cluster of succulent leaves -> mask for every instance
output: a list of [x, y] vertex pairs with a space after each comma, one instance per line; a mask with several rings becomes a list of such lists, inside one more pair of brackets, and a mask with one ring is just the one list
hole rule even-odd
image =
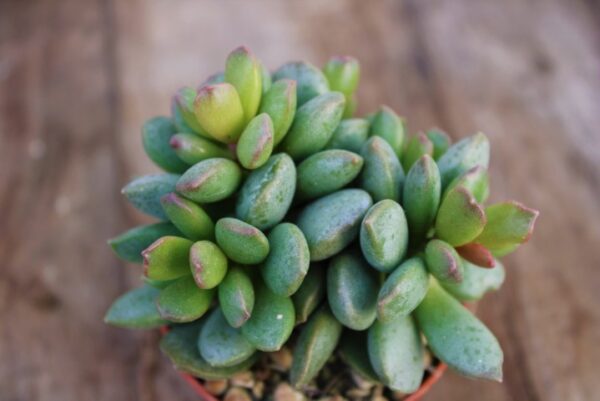
[[362, 376], [409, 394], [419, 387], [424, 374], [424, 347], [456, 371], [471, 377], [501, 380], [503, 354], [495, 337], [461, 302], [479, 300], [486, 292], [499, 288], [505, 277], [504, 267], [495, 259], [513, 251], [530, 237], [537, 212], [512, 201], [483, 206], [488, 196], [489, 141], [481, 132], [451, 145], [449, 137], [438, 129], [408, 137], [404, 121], [386, 106], [365, 118], [352, 118], [356, 104], [355, 92], [359, 78], [359, 63], [351, 57], [333, 57], [321, 70], [306, 62], [287, 63], [271, 74], [252, 53], [242, 46], [228, 56], [224, 73], [215, 75], [196, 88], [184, 87], [173, 97], [170, 117], [154, 117], [143, 126], [143, 145], [149, 157], [167, 173], [139, 177], [124, 187], [123, 193], [133, 206], [161, 222], [134, 228], [109, 241], [117, 255], [126, 261], [143, 264], [144, 285], [121, 296], [108, 311], [106, 321], [116, 326], [138, 328], [171, 327], [160, 346], [178, 368], [205, 379], [222, 378], [251, 367], [260, 352], [275, 352], [293, 337], [293, 364], [289, 374], [291, 383], [301, 387], [313, 379], [335, 351], [340, 353], [345, 362]]

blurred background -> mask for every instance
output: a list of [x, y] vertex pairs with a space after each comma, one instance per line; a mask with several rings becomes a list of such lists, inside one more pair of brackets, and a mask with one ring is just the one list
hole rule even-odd
[[542, 211], [532, 242], [505, 260], [509, 276], [504, 287], [480, 304], [480, 315], [498, 337], [505, 352], [504, 384], [477, 382], [450, 373], [427, 395], [426, 400], [598, 400], [600, 387], [595, 367], [600, 355], [600, 8], [595, 1], [572, 0], [442, 1], [230, 1], [0, 0], [0, 401], [71, 400], [196, 400], [157, 348], [157, 333], [136, 333], [104, 326], [101, 318], [114, 297], [139, 282], [140, 267], [121, 264], [106, 246], [106, 239], [146, 220], [123, 201], [118, 191], [133, 176], [157, 170], [142, 153], [140, 125], [151, 116], [168, 114], [170, 97], [181, 85], [195, 85], [221, 68], [228, 53], [242, 43], [250, 47], [272, 70], [287, 60], [304, 59], [320, 66], [332, 55], [345, 54], [356, 56], [363, 66], [359, 94], [359, 116], [385, 103], [407, 118], [411, 132], [439, 126], [457, 139], [481, 129], [492, 142], [492, 201], [516, 198]]

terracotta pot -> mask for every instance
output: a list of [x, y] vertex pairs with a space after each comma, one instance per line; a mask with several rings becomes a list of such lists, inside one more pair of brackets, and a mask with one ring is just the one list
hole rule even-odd
[[[431, 373], [421, 384], [420, 388], [414, 393], [402, 400], [405, 401], [418, 401], [425, 395], [436, 382], [440, 380], [448, 366], [443, 363], [439, 363]], [[220, 401], [220, 399], [209, 393], [199, 380], [193, 376], [187, 373], [179, 371], [178, 373], [199, 397], [200, 400], [205, 401]], [[162, 327], [160, 331], [162, 335], [166, 334], [168, 331], [168, 327]]]

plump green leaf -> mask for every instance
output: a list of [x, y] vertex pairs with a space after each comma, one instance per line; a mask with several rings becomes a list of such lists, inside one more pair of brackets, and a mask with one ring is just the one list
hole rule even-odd
[[420, 303], [425, 296], [428, 286], [429, 277], [423, 260], [419, 257], [414, 257], [405, 261], [392, 272], [386, 279], [378, 294], [377, 305], [377, 319], [383, 322], [389, 322], [399, 317], [409, 315]]
[[245, 268], [238, 266], [229, 267], [227, 274], [221, 283], [218, 288], [218, 293], [219, 303], [225, 318], [232, 327], [241, 327], [251, 316], [255, 301], [254, 287], [250, 278], [246, 272]]
[[426, 337], [429, 348], [438, 358], [460, 373], [471, 377], [488, 379], [498, 381], [502, 381], [502, 373], [503, 353], [494, 335], [470, 312], [455, 299], [443, 290], [435, 280], [431, 280], [428, 292], [422, 303], [417, 308], [414, 315], [420, 329]]
[[239, 219], [231, 218], [225, 218], [218, 220], [215, 228], [216, 240], [220, 247], [230, 259], [236, 262], [244, 264], [257, 264], [263, 261], [267, 256], [269, 252], [269, 242], [266, 236], [257, 228]]
[[148, 278], [161, 281], [175, 279], [191, 273], [189, 262], [189, 251], [193, 242], [187, 239], [173, 236], [164, 236], [152, 243], [149, 247], [142, 251], [144, 267], [144, 273]]
[[170, 105], [171, 115], [172, 121], [176, 128], [178, 133], [187, 133], [195, 135], [198, 135], [194, 129], [189, 125], [185, 122], [184, 113], [182, 109], [179, 104], [178, 93], [177, 93], [172, 97]]
[[203, 316], [210, 307], [215, 294], [215, 289], [200, 289], [197, 285], [192, 276], [188, 275], [178, 279], [160, 291], [157, 301], [157, 307], [161, 317], [172, 322], [182, 323], [193, 321]]
[[180, 132], [191, 133], [210, 138], [210, 135], [202, 129], [197, 120], [194, 110], [194, 103], [197, 96], [197, 90], [190, 87], [181, 87], [173, 97], [171, 107], [173, 118]]
[[296, 111], [296, 106], [297, 102], [296, 95], [296, 81], [288, 79], [282, 79], [273, 83], [273, 84], [262, 100], [259, 112], [268, 114], [272, 118], [274, 137], [274, 145], [279, 144], [284, 138], [292, 124]]
[[316, 200], [305, 207], [301, 212], [296, 222], [307, 240], [312, 261], [324, 260], [338, 253], [358, 237], [361, 220], [372, 204], [371, 198], [367, 192], [357, 189], [344, 189]]
[[348, 99], [346, 99], [346, 102], [342, 118], [347, 119], [349, 119], [353, 117], [355, 113], [358, 106], [358, 102], [356, 94], [354, 94]]
[[406, 253], [408, 245], [408, 227], [406, 218], [403, 209], [399, 204], [392, 200], [386, 199], [374, 204], [367, 212], [361, 223], [360, 236], [360, 244], [363, 255], [372, 267], [383, 272], [389, 272], [395, 268], [402, 260]]
[[175, 153], [181, 160], [190, 165], [193, 165], [201, 161], [212, 158], [226, 158], [233, 159], [233, 155], [227, 147], [221, 144], [212, 141], [212, 140], [200, 137], [194, 134], [184, 133], [178, 133], [170, 138], [169, 144]]
[[433, 144], [434, 149], [433, 150], [433, 155], [434, 160], [438, 160], [447, 150], [450, 146], [451, 142], [449, 136], [444, 132], [438, 129], [431, 129], [426, 132], [426, 134], [429, 139]]
[[369, 358], [367, 336], [368, 331], [361, 331], [345, 330], [340, 341], [339, 346], [340, 355], [345, 363], [355, 372], [359, 374], [364, 379], [374, 383], [378, 383], [379, 379], [371, 364]]
[[331, 313], [328, 307], [324, 306], [312, 315], [305, 326], [303, 327], [294, 349], [293, 357], [293, 361], [290, 372], [290, 383], [296, 387], [301, 387], [309, 383], [319, 372], [332, 355], [336, 347], [342, 332], [342, 326]]
[[359, 153], [363, 145], [368, 138], [369, 130], [369, 124], [367, 120], [358, 118], [351, 118], [349, 119], [342, 120], [332, 135], [332, 136], [325, 148], [328, 149], [341, 149], [356, 153]]
[[446, 283], [460, 283], [463, 279], [464, 270], [462, 260], [454, 248], [449, 244], [443, 241], [437, 239], [433, 239], [428, 242], [425, 248], [425, 261], [429, 272], [440, 281]]
[[489, 195], [489, 176], [486, 168], [478, 165], [472, 168], [454, 179], [448, 186], [445, 191], [446, 194], [454, 188], [461, 186], [467, 189], [473, 196], [477, 202], [482, 203], [486, 201]]
[[236, 206], [237, 217], [262, 230], [269, 229], [281, 221], [285, 216], [292, 202], [296, 186], [296, 168], [291, 158], [283, 153], [272, 155], [265, 165], [251, 172], [245, 181], [240, 191]]
[[371, 363], [375, 371], [382, 382], [393, 390], [408, 394], [416, 391], [420, 386], [424, 374], [423, 357], [423, 347], [417, 327], [412, 317], [408, 314], [385, 323], [376, 321], [368, 331], [368, 350]]
[[312, 99], [329, 91], [328, 81], [324, 75], [318, 68], [307, 62], [291, 62], [281, 66], [278, 70], [275, 71], [272, 77], [274, 81], [285, 79], [295, 80], [297, 83], [297, 101], [298, 107]]
[[264, 282], [273, 292], [281, 296], [290, 296], [297, 291], [308, 271], [310, 262], [310, 255], [308, 245], [302, 232], [296, 225], [289, 223], [283, 223], [274, 227], [268, 235], [268, 241], [270, 245], [270, 252], [261, 267], [261, 271]]
[[140, 264], [143, 262], [142, 251], [152, 244], [156, 240], [164, 236], [182, 236], [182, 234], [173, 224], [165, 222], [151, 224], [135, 227], [109, 240], [108, 243], [118, 257], [125, 261]]
[[240, 168], [234, 161], [223, 158], [212, 158], [199, 162], [186, 171], [177, 182], [176, 188], [178, 193], [191, 200], [201, 203], [208, 203], [220, 201], [232, 195], [236, 190], [240, 184], [242, 179], [242, 173]]
[[227, 143], [232, 143], [236, 142], [244, 127], [246, 121], [241, 100], [234, 86], [228, 83], [218, 83], [220, 84], [209, 85], [200, 89], [194, 103], [194, 113], [201, 128], [217, 141]]
[[198, 241], [192, 245], [189, 255], [189, 259], [192, 273], [198, 287], [204, 289], [210, 289], [219, 285], [226, 275], [228, 267], [228, 261], [226, 256], [217, 245], [210, 241]]
[[271, 89], [272, 85], [272, 80], [270, 72], [266, 66], [262, 63], [260, 63], [261, 67], [261, 72], [262, 90], [261, 105], [264, 100], [264, 97], [267, 92]]
[[447, 151], [441, 156], [437, 162], [440, 170], [443, 189], [454, 179], [476, 166], [481, 166], [487, 169], [489, 162], [490, 145], [487, 137], [480, 132], [475, 135], [465, 138], [449, 147]]
[[361, 187], [367, 191], [373, 198], [375, 202], [385, 199], [390, 199], [396, 201], [401, 199], [404, 180], [404, 172], [398, 158], [389, 143], [378, 136], [373, 136], [362, 147], [361, 154], [364, 159], [364, 166], [361, 174], [360, 181]]
[[325, 275], [325, 267], [317, 264], [311, 264], [307, 274], [298, 290], [293, 294], [292, 298], [296, 314], [296, 323], [298, 324], [306, 322], [309, 317], [325, 297], [326, 284]]
[[198, 349], [202, 358], [212, 366], [217, 367], [228, 367], [237, 365], [248, 359], [256, 352], [256, 348], [245, 339], [238, 328], [234, 328], [229, 325], [220, 308], [215, 308], [207, 318], [200, 332], [198, 340]]
[[402, 163], [404, 171], [408, 171], [416, 161], [420, 159], [422, 156], [426, 155], [433, 156], [434, 146], [430, 139], [423, 133], [419, 133], [411, 137], [410, 137], [408, 141], [402, 157]]
[[161, 204], [170, 221], [188, 238], [194, 240], [212, 239], [214, 236], [214, 223], [208, 214], [197, 204], [174, 193], [169, 193], [161, 198]]
[[440, 283], [446, 291], [461, 301], [475, 301], [481, 299], [487, 292], [497, 290], [501, 287], [505, 278], [505, 270], [503, 266], [499, 261], [495, 261], [495, 267], [491, 269], [477, 266], [463, 259], [462, 263], [464, 267], [463, 280], [459, 283]]
[[437, 165], [430, 156], [426, 155], [420, 158], [411, 168], [408, 172], [404, 186], [403, 195], [403, 204], [409, 228], [409, 232], [413, 241], [417, 244], [424, 238], [434, 222], [439, 206], [441, 195], [441, 179]]
[[331, 260], [327, 273], [327, 294], [330, 307], [337, 320], [347, 327], [354, 330], [363, 330], [368, 328], [376, 318], [377, 296], [379, 289], [376, 274], [358, 254], [350, 253], [342, 253]]
[[265, 164], [271, 155], [273, 149], [274, 131], [272, 121], [268, 114], [262, 113], [252, 119], [242, 133], [239, 139], [236, 150], [238, 159], [241, 165], [248, 169], [255, 169]]
[[297, 172], [297, 195], [300, 200], [312, 199], [326, 195], [344, 187], [356, 178], [360, 172], [363, 165], [363, 158], [355, 153], [343, 150], [325, 150], [314, 154], [306, 159], [298, 165]]
[[244, 113], [245, 121], [247, 123], [255, 116], [260, 104], [262, 93], [262, 66], [256, 57], [245, 47], [241, 46], [230, 53], [227, 59], [224, 76], [225, 81], [233, 85], [238, 93]]
[[247, 371], [256, 361], [258, 356], [256, 354], [237, 365], [226, 367], [215, 367], [208, 364], [201, 356], [198, 349], [198, 343], [199, 332], [205, 322], [201, 320], [196, 322], [173, 327], [161, 341], [160, 346], [162, 352], [166, 354], [178, 370], [206, 380], [211, 380], [226, 379], [239, 372]]
[[348, 101], [356, 90], [360, 77], [360, 65], [357, 59], [347, 56], [338, 56], [330, 59], [323, 68], [324, 74], [329, 82], [329, 86], [332, 91], [342, 92]]
[[466, 187], [462, 186], [457, 186], [446, 192], [441, 202], [437, 215], [435, 223], [435, 232], [436, 236], [454, 246], [460, 246], [468, 243], [474, 240], [483, 230], [487, 222], [486, 215], [481, 205], [476, 200]]
[[531, 209], [518, 202], [510, 201], [492, 205], [486, 208], [485, 212], [488, 220], [487, 224], [475, 241], [483, 245], [491, 251], [495, 256], [500, 257], [505, 255], [515, 250], [517, 246], [527, 241], [533, 233], [534, 226], [539, 213], [537, 210]]
[[262, 351], [270, 352], [279, 350], [283, 344], [287, 341], [292, 332], [295, 322], [295, 313], [293, 304], [290, 298], [278, 296], [270, 290], [264, 284], [259, 283], [255, 294], [256, 298], [251, 317], [241, 327], [242, 333], [246, 339], [258, 349]]
[[170, 192], [173, 192], [180, 176], [173, 174], [154, 174], [140, 177], [135, 179], [129, 183], [122, 189], [122, 193], [135, 208], [144, 213], [159, 219], [168, 219], [163, 210], [160, 202], [160, 198]]
[[325, 147], [331, 138], [331, 136], [341, 120], [345, 104], [344, 96], [338, 92], [328, 92], [313, 99], [298, 108], [292, 125], [288, 133], [280, 144], [281, 150], [289, 154], [294, 160], [301, 160], [317, 152]]
[[166, 324], [166, 320], [162, 319], [157, 309], [155, 302], [159, 294], [159, 290], [149, 285], [144, 286], [131, 290], [121, 296], [115, 300], [107, 312], [104, 318], [105, 323], [115, 326], [132, 329], [149, 329], [159, 327]]
[[176, 128], [171, 119], [164, 117], [154, 117], [146, 122], [142, 128], [142, 138], [143, 146], [150, 159], [165, 171], [173, 173], [183, 173], [189, 166], [181, 160], [173, 150], [169, 144], [172, 137], [176, 132]]
[[373, 116], [370, 128], [370, 135], [383, 138], [391, 147], [396, 156], [401, 158], [404, 144], [406, 135], [406, 130], [404, 120], [397, 116], [397, 114], [390, 108], [386, 106], [382, 106], [378, 112]]

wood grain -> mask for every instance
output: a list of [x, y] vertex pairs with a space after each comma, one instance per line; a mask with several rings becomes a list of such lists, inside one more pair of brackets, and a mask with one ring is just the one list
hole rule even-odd
[[518, 199], [541, 210], [541, 218], [532, 242], [507, 259], [507, 285], [484, 301], [479, 313], [499, 338], [505, 352], [504, 384], [471, 381], [450, 373], [428, 394], [427, 400], [593, 400], [600, 391], [594, 364], [600, 359], [600, 201], [600, 10], [594, 3], [577, 0], [397, 1], [198, 1], [30, 0], [5, 0], [0, 3], [0, 258], [0, 399], [8, 401], [63, 400], [195, 400], [156, 348], [156, 336], [105, 327], [102, 314], [115, 296], [138, 282], [139, 267], [119, 264], [105, 245], [106, 238], [146, 219], [127, 206], [119, 195], [119, 189], [132, 176], [156, 170], [141, 151], [139, 129], [145, 118], [167, 113], [170, 96], [180, 85], [193, 84], [221, 68], [228, 51], [243, 43], [252, 48], [271, 69], [290, 59], [307, 59], [320, 66], [332, 54], [351, 54], [361, 59], [360, 113], [370, 112], [383, 102], [408, 118], [411, 132], [439, 125], [456, 139], [481, 129], [491, 138], [493, 200]]

